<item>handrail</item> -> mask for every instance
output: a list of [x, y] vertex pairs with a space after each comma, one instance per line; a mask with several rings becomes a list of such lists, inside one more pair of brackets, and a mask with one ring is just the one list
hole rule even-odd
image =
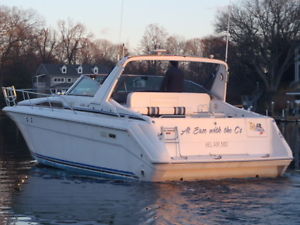
[[[58, 97], [62, 102], [65, 107], [67, 107], [73, 111], [74, 111], [73, 107], [64, 99], [62, 95], [54, 94], [49, 94], [36, 92], [31, 89], [15, 89], [14, 85], [9, 87], [2, 87], [3, 97], [4, 95], [5, 101], [7, 106], [13, 106], [17, 105], [17, 97], [18, 97], [17, 93], [20, 93], [22, 97], [22, 100], [19, 101], [26, 100], [28, 100], [30, 106], [37, 106], [32, 103], [32, 99], [35, 99], [39, 97], [45, 97], [50, 108], [53, 109], [54, 107], [49, 98], [50, 97]], [[35, 96], [36, 97], [31, 97], [31, 95]]]

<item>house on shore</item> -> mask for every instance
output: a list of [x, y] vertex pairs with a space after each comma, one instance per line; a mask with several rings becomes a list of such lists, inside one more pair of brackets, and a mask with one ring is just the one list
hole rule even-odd
[[57, 93], [63, 93], [76, 81], [78, 77], [84, 74], [97, 74], [106, 75], [111, 71], [107, 66], [98, 64], [94, 65], [88, 64], [77, 65], [79, 64], [72, 65], [60, 64], [41, 64], [37, 69], [32, 81], [33, 83], [33, 88], [37, 90], [37, 92], [44, 93], [50, 93], [48, 92]]

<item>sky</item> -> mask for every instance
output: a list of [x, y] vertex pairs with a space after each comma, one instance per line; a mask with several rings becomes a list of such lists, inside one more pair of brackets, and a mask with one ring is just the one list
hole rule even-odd
[[234, 0], [0, 0], [0, 5], [9, 6], [15, 6], [22, 9], [33, 9], [45, 20], [46, 26], [54, 28], [59, 20], [67, 20], [71, 19], [74, 23], [78, 22], [84, 24], [90, 32], [94, 34], [95, 38], [110, 40], [113, 43], [125, 43], [130, 48], [136, 48], [138, 47], [146, 28], [148, 24], [157, 24], [163, 27], [167, 31], [169, 35], [175, 35], [187, 39], [199, 37], [203, 37], [214, 34], [214, 25], [216, 16], [219, 10], [226, 10], [228, 6]]

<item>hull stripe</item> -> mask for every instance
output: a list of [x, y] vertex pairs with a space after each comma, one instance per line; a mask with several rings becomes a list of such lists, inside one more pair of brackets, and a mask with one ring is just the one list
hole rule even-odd
[[59, 164], [63, 166], [76, 168], [79, 169], [88, 170], [92, 172], [98, 172], [96, 173], [106, 174], [112, 176], [118, 176], [130, 178], [138, 179], [138, 178], [134, 173], [125, 171], [112, 169], [108, 168], [94, 166], [80, 163], [63, 160], [50, 157], [41, 155], [36, 153], [32, 153], [32, 154], [35, 158], [50, 162], [48, 163], [52, 163]]

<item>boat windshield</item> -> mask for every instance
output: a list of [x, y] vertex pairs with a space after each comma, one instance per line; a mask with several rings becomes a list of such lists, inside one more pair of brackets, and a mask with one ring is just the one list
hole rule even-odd
[[70, 87], [72, 88], [66, 93], [67, 95], [86, 96], [94, 96], [96, 92], [104, 81], [107, 76], [108, 75], [90, 75], [92, 76], [84, 75], [86, 76], [82, 76], [81, 78], [74, 87]]

